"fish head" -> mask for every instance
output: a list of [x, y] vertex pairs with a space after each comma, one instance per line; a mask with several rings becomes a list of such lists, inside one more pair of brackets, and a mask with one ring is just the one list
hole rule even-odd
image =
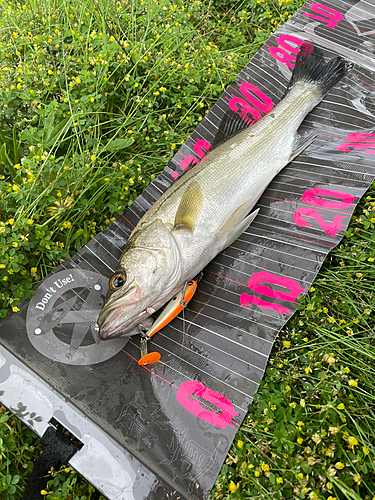
[[134, 334], [133, 329], [145, 320], [167, 301], [174, 290], [180, 274], [179, 251], [171, 230], [172, 226], [157, 219], [150, 224], [135, 230], [132, 234], [120, 258], [117, 269], [110, 279], [108, 293], [98, 319], [99, 331], [99, 337], [103, 340]]

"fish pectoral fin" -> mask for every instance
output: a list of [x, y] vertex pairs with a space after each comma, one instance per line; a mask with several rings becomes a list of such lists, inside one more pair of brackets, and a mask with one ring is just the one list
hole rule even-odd
[[224, 223], [220, 228], [218, 232], [219, 240], [221, 240], [221, 251], [234, 242], [248, 227], [253, 221], [257, 215], [260, 209], [258, 209], [246, 216], [249, 210], [250, 202], [245, 202], [239, 207], [231, 215]]
[[293, 145], [293, 149], [288, 161], [290, 162], [291, 161], [301, 153], [314, 141], [317, 136], [316, 134], [305, 133], [303, 134], [297, 134]]
[[191, 232], [193, 231], [199, 217], [200, 216], [203, 203], [203, 192], [198, 182], [192, 181], [184, 192], [175, 216], [174, 230], [187, 230]]

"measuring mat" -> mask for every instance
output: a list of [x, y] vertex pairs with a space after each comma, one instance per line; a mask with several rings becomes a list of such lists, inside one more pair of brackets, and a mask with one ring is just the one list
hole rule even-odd
[[[20, 311], [9, 316], [0, 324], [0, 400], [40, 436], [45, 433], [53, 417], [82, 442], [83, 446], [70, 460], [70, 465], [80, 472], [110, 500], [154, 500], [203, 498], [212, 488], [228, 450], [256, 392], [277, 334], [296, 310], [299, 296], [308, 291], [327, 254], [341, 239], [356, 205], [375, 177], [375, 0], [355, 2], [328, 1], [323, 4], [308, 2], [276, 33], [272, 36], [223, 94], [163, 172], [124, 213], [73, 257], [54, 270], [37, 288], [34, 296], [20, 305]], [[312, 144], [277, 175], [258, 202], [260, 212], [246, 232], [207, 266], [194, 297], [184, 311], [185, 321], [179, 316], [154, 336], [149, 348], [161, 355], [161, 360], [150, 366], [138, 364], [140, 336], [99, 342], [96, 322], [107, 291], [108, 283], [131, 231], [146, 211], [192, 162], [198, 162], [210, 149], [222, 120], [229, 109], [252, 123], [274, 108], [283, 96], [290, 80], [298, 48], [305, 40], [321, 48], [327, 59], [340, 55], [354, 63], [352, 70], [327, 95], [302, 124], [300, 131], [317, 135]]]

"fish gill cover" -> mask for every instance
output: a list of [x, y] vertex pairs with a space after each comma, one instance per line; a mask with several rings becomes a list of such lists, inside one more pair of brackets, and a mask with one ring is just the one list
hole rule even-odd
[[[1, 322], [1, 400], [26, 422], [33, 411], [33, 427], [41, 436], [53, 416], [84, 442], [83, 450], [69, 461], [110, 499], [164, 499], [167, 495], [189, 499], [202, 498], [212, 487], [228, 449], [262, 378], [273, 343], [279, 331], [296, 310], [299, 295], [308, 290], [327, 254], [340, 240], [358, 201], [374, 177], [374, 121], [366, 99], [357, 99], [373, 92], [375, 64], [367, 38], [375, 32], [374, 2], [341, 2], [337, 0], [321, 3], [308, 2], [265, 44], [213, 107], [163, 172], [123, 214], [79, 252], [56, 269], [38, 286], [32, 299], [23, 301], [19, 311]], [[339, 55], [355, 63], [349, 74], [335, 86], [303, 122], [300, 131], [316, 135], [315, 141], [276, 176], [258, 202], [259, 214], [244, 234], [208, 264], [198, 290], [185, 312], [185, 321], [178, 317], [153, 338], [153, 346], [161, 355], [161, 361], [150, 367], [139, 367], [139, 338], [99, 341], [95, 322], [107, 291], [107, 284], [129, 235], [142, 216], [183, 171], [186, 166], [199, 161], [214, 143], [219, 125], [229, 109], [239, 114], [244, 121], [255, 122], [273, 109], [288, 87], [298, 48], [305, 39], [319, 46], [328, 60]]]

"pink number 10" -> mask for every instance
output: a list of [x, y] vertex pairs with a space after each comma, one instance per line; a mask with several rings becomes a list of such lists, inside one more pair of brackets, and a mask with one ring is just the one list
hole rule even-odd
[[[256, 292], [274, 299], [294, 302], [295, 300], [304, 289], [300, 286], [298, 282], [290, 278], [284, 277], [269, 273], [268, 271], [253, 273], [248, 282], [248, 287]], [[275, 311], [282, 314], [293, 313], [288, 308], [276, 303], [267, 302], [256, 296], [242, 293], [240, 297], [240, 304], [245, 307], [251, 304], [256, 305], [264, 309]], [[265, 283], [277, 285], [283, 287], [286, 291], [274, 291]]]

